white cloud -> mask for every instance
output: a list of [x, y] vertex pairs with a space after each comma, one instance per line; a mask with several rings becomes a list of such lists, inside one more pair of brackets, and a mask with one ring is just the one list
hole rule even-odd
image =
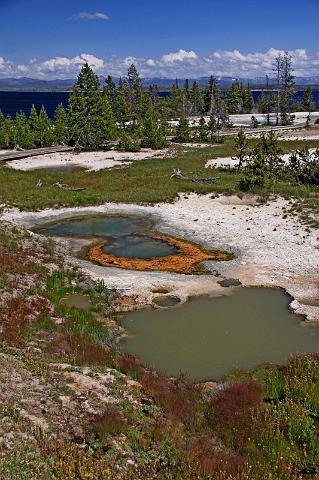
[[[178, 52], [166, 54], [159, 58], [149, 58], [130, 56], [125, 57], [111, 56], [103, 59], [91, 54], [83, 53], [73, 57], [59, 56], [40, 61], [33, 58], [24, 63], [17, 64], [0, 56], [0, 77], [17, 76], [24, 76], [53, 79], [58, 78], [68, 78], [75, 77], [84, 63], [88, 62], [99, 75], [105, 75], [122, 76], [126, 74], [130, 65], [134, 62], [143, 77], [196, 78], [213, 74], [218, 77], [222, 76], [254, 78], [267, 75], [272, 76], [274, 58], [282, 51], [272, 48], [265, 52], [244, 53], [237, 50], [230, 51], [216, 50], [207, 56], [199, 56], [193, 51], [182, 50]], [[290, 52], [292, 56], [295, 76], [310, 76], [319, 75], [319, 52], [311, 52], [301, 48]]]
[[14, 66], [13, 62], [6, 60], [2, 57], [0, 55], [0, 76], [5, 76], [12, 75], [14, 72]]
[[104, 61], [101, 59], [90, 54], [82, 54], [72, 58], [64, 57], [56, 57], [52, 58], [40, 63], [34, 63], [28, 67], [28, 71], [34, 71], [41, 75], [49, 75], [54, 74], [59, 76], [60, 75], [70, 74], [74, 75], [79, 71], [83, 64], [87, 62], [93, 69], [99, 71], [103, 69], [104, 65]]
[[155, 67], [156, 65], [156, 61], [152, 59], [148, 59], [146, 62], [147, 65], [151, 67]]
[[124, 66], [129, 67], [133, 64], [137, 63], [137, 58], [133, 56], [129, 56], [125, 58], [120, 62], [124, 65]]
[[188, 52], [182, 49], [181, 48], [178, 52], [166, 54], [162, 56], [162, 62], [166, 63], [183, 62], [186, 60], [195, 60], [198, 58], [197, 54], [193, 51]]
[[103, 13], [99, 12], [94, 13], [84, 12], [80, 12], [72, 16], [73, 19], [78, 20], [109, 20], [109, 16]]

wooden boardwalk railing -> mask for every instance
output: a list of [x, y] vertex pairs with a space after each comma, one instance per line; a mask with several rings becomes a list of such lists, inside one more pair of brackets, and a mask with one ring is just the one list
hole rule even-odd
[[36, 156], [55, 153], [64, 152], [68, 152], [73, 150], [73, 148], [68, 146], [58, 146], [54, 147], [42, 148], [28, 150], [16, 151], [12, 151], [9, 153], [2, 154], [0, 149], [0, 161], [9, 161], [21, 159]]

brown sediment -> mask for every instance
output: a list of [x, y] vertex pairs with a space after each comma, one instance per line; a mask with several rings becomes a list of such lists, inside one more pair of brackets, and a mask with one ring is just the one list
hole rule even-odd
[[102, 266], [141, 271], [162, 271], [189, 274], [203, 273], [200, 264], [198, 263], [209, 260], [224, 261], [232, 259], [232, 254], [222, 251], [207, 251], [195, 244], [178, 239], [170, 236], [159, 234], [149, 234], [148, 236], [152, 238], [164, 241], [173, 246], [178, 248], [179, 254], [160, 257], [156, 257], [148, 259], [128, 258], [117, 257], [113, 255], [104, 253], [102, 250], [107, 241], [100, 242], [89, 249], [88, 256], [90, 261], [96, 262]]

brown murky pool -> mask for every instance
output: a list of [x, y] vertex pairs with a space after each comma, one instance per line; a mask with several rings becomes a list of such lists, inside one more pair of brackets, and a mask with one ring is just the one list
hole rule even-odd
[[292, 313], [289, 309], [290, 298], [281, 290], [262, 288], [238, 288], [232, 295], [214, 298], [204, 297], [191, 299], [188, 303], [171, 309], [138, 311], [126, 314], [121, 322], [129, 336], [123, 340], [122, 350], [137, 357], [145, 364], [151, 366], [168, 375], [175, 376], [182, 373], [195, 379], [219, 379], [225, 374], [236, 368], [254, 368], [265, 362], [284, 363], [290, 354], [319, 351], [319, 327], [305, 326], [301, 324], [302, 318]]

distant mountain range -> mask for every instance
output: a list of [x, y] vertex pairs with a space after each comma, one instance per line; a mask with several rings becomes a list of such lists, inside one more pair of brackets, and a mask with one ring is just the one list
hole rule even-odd
[[[19, 78], [0, 78], [0, 91], [70, 91], [75, 82], [75, 78], [67, 79], [44, 80], [25, 77]], [[152, 78], [142, 78], [145, 87], [156, 84], [163, 90], [170, 88], [172, 84], [178, 81], [179, 85], [183, 85], [185, 79], [181, 79], [159, 78], [156, 77]], [[255, 88], [260, 88], [265, 85], [265, 77], [258, 77], [256, 78], [238, 78], [237, 80], [245, 84], [249, 84]], [[317, 76], [296, 78], [296, 82], [298, 86], [304, 86], [308, 85], [319, 86], [319, 75]], [[217, 81], [220, 86], [225, 88], [237, 79], [233, 77], [225, 77], [217, 77]], [[190, 82], [196, 81], [202, 86], [206, 85], [210, 77], [202, 77], [195, 79], [189, 79]], [[105, 82], [105, 77], [100, 77], [101, 84]], [[115, 82], [118, 82], [119, 78], [114, 78]]]

